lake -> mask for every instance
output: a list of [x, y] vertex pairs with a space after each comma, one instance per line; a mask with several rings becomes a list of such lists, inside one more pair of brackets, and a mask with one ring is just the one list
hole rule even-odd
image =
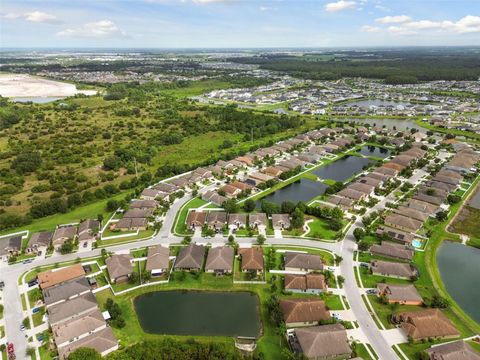
[[347, 155], [334, 162], [316, 169], [313, 173], [322, 179], [330, 179], [343, 182], [348, 179], [354, 175], [359, 173], [363, 171], [363, 167], [370, 164], [375, 163], [375, 161], [370, 159]]
[[353, 106], [355, 105], [360, 107], [379, 106], [394, 106], [394, 107], [399, 105], [406, 106], [410, 105], [410, 103], [406, 102], [398, 102], [386, 100], [374, 99], [368, 99], [366, 100], [362, 100], [351, 102], [349, 102], [345, 105]]
[[412, 128], [416, 129], [420, 132], [425, 133], [429, 130], [421, 127], [415, 123], [415, 121], [407, 119], [393, 119], [389, 118], [375, 119], [367, 119], [351, 118], [349, 119], [336, 119], [336, 121], [343, 121], [348, 122], [353, 121], [359, 124], [369, 124], [373, 126], [383, 127], [384, 126], [389, 129], [395, 129], [399, 131], [408, 131]]
[[443, 282], [449, 294], [457, 303], [471, 318], [480, 323], [480, 307], [477, 302], [480, 297], [480, 249], [475, 248], [457, 243], [445, 241], [440, 247], [436, 255], [437, 264]]
[[141, 327], [146, 333], [178, 335], [219, 336], [240, 336], [257, 337], [260, 333], [259, 300], [257, 295], [249, 292], [223, 292], [178, 290], [180, 291], [161, 291], [144, 294], [135, 298], [134, 305]]
[[390, 155], [390, 151], [388, 149], [374, 146], [365, 146], [360, 149], [356, 151], [365, 156], [371, 156], [379, 158], [386, 158]]
[[29, 102], [30, 102], [38, 104], [43, 104], [56, 101], [59, 100], [64, 99], [64, 97], [18, 97], [10, 99], [14, 102], [24, 103]]
[[285, 201], [291, 201], [295, 203], [300, 201], [307, 202], [313, 198], [320, 195], [324, 194], [328, 186], [318, 181], [314, 181], [306, 178], [302, 178], [297, 181], [286, 186], [268, 195], [257, 202], [257, 208], [261, 208], [261, 200], [264, 200], [278, 204], [280, 204]]

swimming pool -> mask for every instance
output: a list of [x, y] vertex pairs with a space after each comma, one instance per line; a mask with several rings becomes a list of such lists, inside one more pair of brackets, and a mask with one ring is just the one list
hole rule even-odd
[[414, 239], [412, 242], [412, 246], [415, 248], [421, 248], [422, 246], [422, 241], [417, 239]]

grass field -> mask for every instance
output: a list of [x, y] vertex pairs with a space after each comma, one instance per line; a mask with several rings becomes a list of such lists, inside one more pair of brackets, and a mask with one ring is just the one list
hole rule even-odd
[[310, 230], [306, 236], [321, 239], [329, 240], [333, 240], [337, 238], [338, 231], [331, 230], [328, 222], [324, 219], [318, 218], [314, 218], [314, 220], [308, 224]]

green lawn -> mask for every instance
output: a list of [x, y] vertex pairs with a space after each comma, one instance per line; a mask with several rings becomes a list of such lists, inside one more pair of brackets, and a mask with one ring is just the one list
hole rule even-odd
[[[139, 240], [151, 237], [155, 232], [156, 231], [152, 228], [150, 229], [139, 231], [139, 233], [137, 234], [132, 234], [132, 236], [122, 237], [114, 239], [102, 240], [97, 241], [99, 247], [100, 246], [107, 246], [128, 242]], [[119, 233], [114, 233], [117, 235], [123, 234], [121, 232]]]
[[360, 272], [363, 285], [366, 288], [375, 288], [377, 283], [382, 282], [392, 283], [397, 284], [407, 284], [411, 283], [411, 281], [404, 279], [400, 279], [387, 277], [376, 275], [370, 274], [369, 269], [368, 269], [364, 267], [360, 267]]
[[364, 360], [375, 360], [375, 359], [371, 357], [367, 351], [366, 346], [365, 344], [357, 343], [355, 346], [355, 350], [357, 357], [359, 357]]
[[392, 304], [384, 304], [380, 303], [379, 298], [375, 295], [368, 295], [371, 304], [375, 312], [384, 326], [388, 329], [394, 328], [395, 326], [389, 322], [390, 317], [393, 313], [397, 313], [409, 311], [418, 311], [424, 309], [423, 307], [419, 306], [415, 306]]
[[45, 314], [45, 309], [43, 308], [41, 308], [41, 310], [34, 314], [32, 316], [34, 327], [41, 325], [43, 323], [42, 319], [44, 314]]
[[310, 222], [308, 225], [310, 229], [309, 234], [308, 232], [307, 237], [311, 237], [319, 239], [332, 240], [336, 239], [337, 235], [340, 231], [331, 230], [327, 220], [319, 218], [314, 218], [313, 222]]

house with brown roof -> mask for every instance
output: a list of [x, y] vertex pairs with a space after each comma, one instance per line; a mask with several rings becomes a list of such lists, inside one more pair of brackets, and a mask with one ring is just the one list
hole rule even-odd
[[311, 274], [301, 275], [285, 274], [284, 279], [284, 287], [285, 291], [297, 293], [319, 294], [322, 292], [327, 290], [327, 286], [325, 278], [323, 274]]
[[237, 180], [232, 182], [231, 181], [230, 185], [235, 187], [241, 190], [242, 191], [246, 191], [252, 189], [252, 186], [249, 185], [243, 182]]
[[377, 283], [377, 296], [384, 296], [389, 303], [398, 303], [404, 305], [422, 305], [423, 301], [422, 297], [421, 297], [413, 284], [402, 285], [400, 284], [395, 284]]
[[224, 202], [228, 200], [227, 197], [220, 195], [217, 193], [213, 191], [209, 190], [202, 194], [201, 198], [205, 201], [210, 202], [218, 206], [221, 206]]
[[188, 214], [186, 222], [187, 228], [191, 230], [195, 230], [197, 228], [202, 228], [205, 223], [207, 215], [207, 213], [205, 212], [200, 212], [193, 210], [188, 213]]
[[415, 251], [402, 244], [386, 241], [382, 241], [381, 245], [375, 244], [371, 246], [370, 251], [373, 255], [385, 256], [397, 259], [406, 260], [412, 260]]
[[396, 176], [406, 167], [397, 163], [391, 162], [389, 162], [382, 165], [383, 170], [384, 169], [389, 169], [394, 171], [398, 174], [393, 176]]
[[429, 219], [429, 214], [425, 212], [417, 210], [416, 209], [405, 206], [399, 206], [398, 208], [393, 210], [396, 213], [403, 216], [408, 217], [417, 221], [424, 222]]
[[157, 201], [153, 200], [135, 200], [131, 202], [130, 207], [132, 209], [141, 209], [145, 210], [148, 209], [155, 210], [158, 205]]
[[41, 231], [43, 232], [34, 233], [31, 237], [28, 243], [26, 250], [27, 253], [36, 253], [39, 251], [45, 251], [46, 249], [50, 244], [51, 240], [53, 236], [53, 232], [51, 231]]
[[207, 258], [205, 267], [205, 271], [210, 273], [221, 274], [231, 273], [233, 271], [234, 249], [225, 245], [220, 247], [214, 247], [209, 250]]
[[132, 261], [133, 257], [128, 254], [115, 254], [105, 260], [111, 283], [124, 283], [128, 281], [133, 271]]
[[383, 181], [372, 176], [368, 175], [362, 177], [357, 180], [358, 183], [365, 184], [372, 186], [375, 188], [381, 186], [383, 183]]
[[340, 324], [331, 324], [329, 325], [315, 326], [296, 329], [295, 334], [303, 354], [307, 359], [316, 360], [343, 359], [350, 358], [352, 351], [349, 344], [346, 329]]
[[227, 184], [222, 187], [218, 190], [224, 192], [225, 196], [226, 196], [229, 198], [234, 198], [238, 196], [242, 191], [242, 190], [236, 187], [229, 184]]
[[404, 332], [406, 336], [410, 338], [414, 341], [419, 341], [425, 339], [446, 339], [455, 338], [460, 336], [459, 332], [448, 318], [438, 309], [425, 309], [425, 310], [406, 312], [395, 315], [393, 318], [394, 323], [398, 324]]
[[81, 338], [98, 332], [107, 327], [107, 325], [99, 309], [98, 308], [79, 316], [69, 321], [58, 323], [52, 326], [52, 332], [58, 349], [59, 349]]
[[407, 155], [406, 155], [403, 153], [394, 157], [391, 161], [392, 162], [400, 165], [406, 167], [410, 165], [415, 159], [415, 157]]
[[275, 179], [273, 178], [275, 177], [259, 172], [255, 172], [251, 174], [250, 175], [249, 177], [253, 179], [258, 180], [261, 182], [264, 182]]
[[415, 238], [414, 234], [386, 226], [382, 226], [382, 227], [377, 228], [376, 233], [380, 235], [385, 234], [392, 240], [406, 245], [410, 245], [414, 239]]
[[37, 275], [38, 282], [39, 286], [42, 290], [65, 282], [71, 280], [85, 276], [85, 271], [81, 264], [74, 264], [74, 265], [42, 272]]
[[58, 349], [59, 355], [60, 360], [66, 360], [70, 354], [74, 351], [79, 348], [91, 348], [95, 350], [103, 357], [114, 351], [115, 351], [119, 348], [118, 341], [110, 327], [108, 327], [101, 330], [63, 347]]
[[159, 190], [152, 188], [146, 188], [141, 192], [140, 197], [140, 198], [145, 200], [154, 201], [159, 195], [163, 194], [168, 195], [168, 194], [163, 193]]
[[353, 201], [358, 201], [363, 200], [367, 198], [367, 194], [364, 193], [353, 189], [348, 187], [344, 189], [343, 189], [336, 194], [337, 196], [341, 196], [342, 197], [347, 198]]
[[264, 268], [264, 263], [263, 252], [262, 248], [256, 247], [250, 248], [243, 248], [238, 250], [238, 253], [241, 259], [241, 268], [243, 272], [252, 272], [257, 273], [262, 272]]
[[290, 220], [290, 215], [288, 214], [272, 214], [272, 225], [274, 230], [284, 230], [290, 228], [291, 225]]
[[458, 341], [450, 342], [445, 344], [435, 345], [430, 348], [426, 352], [429, 356], [429, 360], [480, 360], [480, 353], [478, 352], [471, 346], [465, 341], [460, 340]]
[[143, 231], [147, 229], [148, 225], [148, 220], [145, 218], [128, 218], [124, 217], [116, 222], [113, 226], [114, 230], [127, 231]]
[[268, 221], [267, 216], [265, 213], [254, 213], [249, 215], [249, 226], [253, 228], [261, 228], [265, 229], [268, 225]]
[[348, 188], [357, 191], [361, 192], [367, 195], [368, 196], [370, 196], [374, 194], [375, 187], [358, 181], [349, 185]]
[[268, 175], [273, 177], [277, 178], [285, 171], [283, 171], [279, 168], [275, 166], [270, 166], [265, 168], [261, 171]]
[[322, 260], [320, 256], [311, 254], [294, 252], [285, 252], [284, 257], [284, 263], [285, 271], [303, 271], [307, 272], [316, 271], [323, 271], [323, 265]]
[[56, 229], [52, 238], [52, 244], [55, 248], [56, 249], [60, 248], [63, 244], [70, 240], [74, 240], [77, 234], [77, 227], [73, 225], [69, 225], [65, 226], [61, 226]]
[[80, 277], [52, 286], [42, 291], [45, 306], [48, 308], [49, 307], [85, 294], [91, 291], [90, 285], [86, 277]]
[[158, 276], [163, 274], [168, 271], [170, 263], [170, 252], [169, 248], [159, 245], [155, 245], [157, 246], [149, 247], [148, 250], [146, 264], [146, 271], [151, 273], [152, 276]]
[[92, 219], [87, 219], [81, 222], [80, 223], [78, 229], [78, 240], [81, 241], [92, 241], [96, 239], [98, 232], [100, 229], [100, 223], [98, 220]]
[[[408, 232], [414, 233], [421, 229], [423, 225], [423, 221], [420, 221], [413, 218], [396, 213], [397, 214], [392, 214], [385, 217], [384, 221], [385, 225], [402, 230]], [[403, 211], [409, 215], [410, 211]]]
[[239, 213], [240, 214], [229, 214], [228, 219], [228, 226], [231, 231], [236, 231], [242, 228], [246, 228], [247, 224], [247, 216], [248, 215]]
[[227, 213], [222, 211], [212, 211], [208, 213], [206, 222], [209, 229], [211, 229], [217, 232], [222, 231], [225, 226], [227, 223]]
[[298, 327], [318, 325], [321, 320], [328, 320], [331, 318], [327, 306], [323, 300], [312, 298], [294, 298], [292, 299], [281, 299], [279, 303], [280, 310], [282, 311], [284, 321], [287, 327]]
[[176, 258], [174, 268], [176, 270], [189, 271], [194, 270], [198, 271], [202, 269], [203, 264], [206, 250], [203, 245], [190, 244], [188, 246], [181, 248]]
[[396, 169], [388, 167], [382, 166], [377, 168], [373, 171], [373, 173], [377, 173], [381, 175], [384, 175], [390, 177], [394, 177], [398, 175], [398, 174], [401, 170]]
[[389, 262], [380, 260], [370, 260], [370, 269], [373, 275], [377, 275], [396, 278], [405, 279], [410, 279], [414, 277], [418, 276], [418, 272], [416, 268], [412, 265], [407, 263]]

